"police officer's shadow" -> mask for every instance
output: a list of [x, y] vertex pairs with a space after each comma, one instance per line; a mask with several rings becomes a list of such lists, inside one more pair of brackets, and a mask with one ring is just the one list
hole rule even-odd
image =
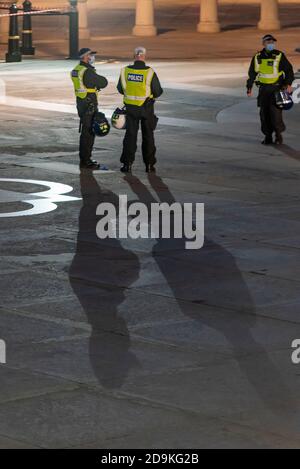
[[[261, 400], [263, 407], [269, 410], [271, 414], [281, 419], [286, 417], [288, 426], [290, 415], [294, 413], [296, 405], [293, 400], [287, 387], [281, 378], [277, 368], [273, 364], [262, 344], [256, 341], [251, 331], [257, 323], [254, 304], [246, 284], [232, 254], [211, 239], [206, 238], [202, 250], [185, 250], [186, 239], [163, 239], [159, 237], [151, 253], [172, 292], [173, 297], [177, 300], [178, 308], [183, 314], [197, 322], [189, 329], [193, 336], [193, 330], [198, 324], [199, 337], [201, 342], [201, 329], [208, 327], [222, 335], [227, 343], [227, 349], [232, 355], [240, 370], [239, 376], [232, 375], [228, 378], [232, 384], [232, 392], [236, 394], [237, 402], [245, 396], [239, 396], [239, 386], [238, 382], [243, 383], [244, 375], [250, 385], [246, 385], [246, 391], [250, 396], [252, 392], [255, 401], [255, 391]], [[151, 173], [148, 177], [151, 186], [157, 196], [157, 200], [153, 197], [151, 192], [139, 179], [129, 175], [125, 179], [141, 201], [148, 205], [154, 202], [166, 202], [171, 205], [175, 200], [169, 189], [160, 177]], [[215, 391], [221, 385], [217, 367], [210, 378], [211, 393], [207, 397], [216, 396]], [[222, 344], [215, 343], [216, 352], [222, 351]], [[214, 346], [213, 340], [208, 345], [210, 352]], [[245, 392], [245, 385], [241, 384], [240, 392]], [[228, 397], [224, 396], [224, 406], [227, 406]], [[192, 387], [191, 394], [197, 392], [197, 387]], [[232, 373], [233, 367], [229, 367], [227, 372]], [[225, 367], [223, 373], [228, 383]], [[203, 304], [214, 308], [203, 308]], [[205, 345], [199, 344], [201, 348], [205, 350]], [[257, 415], [258, 420], [265, 417]], [[197, 311], [197, 303], [201, 305]], [[203, 339], [207, 340], [207, 332]], [[183, 335], [187, 334], [185, 329]]]
[[91, 326], [91, 335], [89, 341], [89, 359], [94, 373], [99, 383], [105, 388], [119, 388], [123, 383], [130, 369], [139, 365], [137, 359], [130, 349], [131, 345], [128, 329], [125, 321], [119, 313], [118, 308], [125, 300], [126, 289], [138, 278], [140, 267], [139, 261], [136, 255], [123, 247], [117, 239], [98, 240], [96, 233], [96, 225], [100, 218], [96, 214], [96, 209], [99, 203], [108, 202], [112, 204], [118, 209], [119, 199], [114, 193], [106, 189], [101, 188], [90, 170], [84, 170], [80, 176], [81, 191], [83, 203], [80, 213], [76, 252], [69, 270], [69, 277], [72, 288], [78, 299]]
[[278, 151], [279, 150], [287, 156], [298, 161], [300, 161], [300, 151], [295, 149], [290, 146], [286, 144], [283, 144], [277, 147]]

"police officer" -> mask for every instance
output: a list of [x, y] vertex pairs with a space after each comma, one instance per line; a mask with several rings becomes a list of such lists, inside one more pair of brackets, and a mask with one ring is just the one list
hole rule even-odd
[[71, 75], [74, 87], [76, 97], [78, 114], [80, 118], [80, 147], [79, 151], [80, 161], [80, 168], [96, 169], [100, 169], [100, 164], [91, 159], [95, 138], [92, 128], [93, 119], [95, 114], [98, 110], [98, 97], [99, 91], [107, 86], [108, 82], [106, 78], [97, 74], [95, 67], [95, 56], [96, 52], [88, 48], [82, 48], [79, 52], [80, 63], [72, 70]]
[[275, 92], [285, 87], [290, 94], [292, 91], [292, 83], [294, 79], [293, 67], [283, 52], [275, 49], [276, 38], [269, 33], [262, 38], [264, 48], [253, 57], [250, 66], [248, 74], [249, 76], [247, 83], [247, 95], [251, 97], [254, 81], [259, 86], [258, 103], [260, 109], [261, 129], [265, 137], [262, 143], [267, 145], [273, 143], [273, 132], [275, 132], [275, 144], [283, 144], [282, 132], [286, 129], [282, 116], [282, 110], [275, 105]]
[[121, 172], [131, 172], [131, 167], [134, 161], [137, 147], [137, 138], [140, 122], [142, 133], [142, 150], [143, 160], [146, 167], [146, 172], [155, 172], [156, 150], [154, 138], [154, 131], [158, 120], [154, 113], [154, 102], [163, 92], [158, 78], [153, 69], [145, 64], [146, 56], [146, 49], [143, 47], [137, 47], [134, 52], [134, 64], [128, 66], [122, 69], [117, 88], [119, 92], [124, 95], [124, 103], [126, 107], [126, 132], [123, 143], [123, 150], [121, 158], [122, 165]]

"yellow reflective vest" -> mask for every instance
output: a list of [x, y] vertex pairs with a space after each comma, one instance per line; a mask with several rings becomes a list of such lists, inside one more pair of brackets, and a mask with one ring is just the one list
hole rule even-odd
[[90, 89], [90, 88], [85, 87], [83, 79], [85, 73], [87, 69], [86, 67], [80, 64], [73, 69], [71, 73], [71, 77], [74, 87], [75, 94], [77, 98], [84, 99], [86, 98], [88, 94], [93, 93], [95, 93], [98, 97], [98, 90], [95, 88]]
[[282, 55], [282, 53], [280, 53], [274, 57], [275, 56], [270, 56], [270, 58], [262, 58], [260, 53], [257, 53], [254, 59], [255, 72], [257, 73], [257, 80], [259, 84], [273, 84], [277, 83], [279, 79], [284, 73], [283, 71], [279, 71], [279, 67]]
[[136, 69], [128, 67], [124, 67], [121, 72], [121, 82], [124, 95], [124, 104], [136, 105], [137, 106], [142, 106], [147, 98], [153, 98], [151, 90], [151, 85], [154, 74], [154, 70], [152, 68], [146, 69]]

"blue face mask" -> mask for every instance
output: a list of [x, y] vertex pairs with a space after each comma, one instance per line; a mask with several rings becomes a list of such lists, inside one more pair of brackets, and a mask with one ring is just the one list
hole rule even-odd
[[89, 58], [89, 64], [93, 66], [94, 66], [96, 61], [96, 57], [93, 55], [92, 54]]
[[270, 43], [266, 45], [265, 49], [270, 52], [274, 50], [275, 46], [273, 43]]

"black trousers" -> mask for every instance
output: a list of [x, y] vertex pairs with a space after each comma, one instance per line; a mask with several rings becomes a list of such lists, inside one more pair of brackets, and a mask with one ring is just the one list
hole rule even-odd
[[81, 126], [80, 138], [79, 153], [80, 163], [86, 164], [86, 163], [90, 162], [94, 145], [95, 139], [95, 135], [92, 130], [92, 125], [94, 116], [97, 111], [97, 106], [93, 101], [87, 100], [77, 100], [77, 106], [78, 114], [80, 118]]
[[272, 132], [278, 133], [282, 133], [286, 129], [285, 125], [283, 121], [282, 110], [276, 106], [275, 101], [274, 92], [280, 88], [275, 85], [262, 85], [259, 90], [258, 101], [258, 105], [260, 109], [261, 129], [264, 135], [268, 136], [272, 136]]
[[127, 118], [126, 123], [126, 132], [123, 143], [123, 150], [120, 161], [124, 164], [132, 164], [135, 159], [135, 155], [137, 148], [137, 140], [139, 128], [141, 123], [142, 139], [142, 154], [145, 165], [156, 163], [156, 150], [154, 136], [154, 131], [157, 123], [157, 119], [154, 113], [154, 106], [153, 102], [149, 102], [144, 105], [139, 107], [139, 106], [126, 105]]

